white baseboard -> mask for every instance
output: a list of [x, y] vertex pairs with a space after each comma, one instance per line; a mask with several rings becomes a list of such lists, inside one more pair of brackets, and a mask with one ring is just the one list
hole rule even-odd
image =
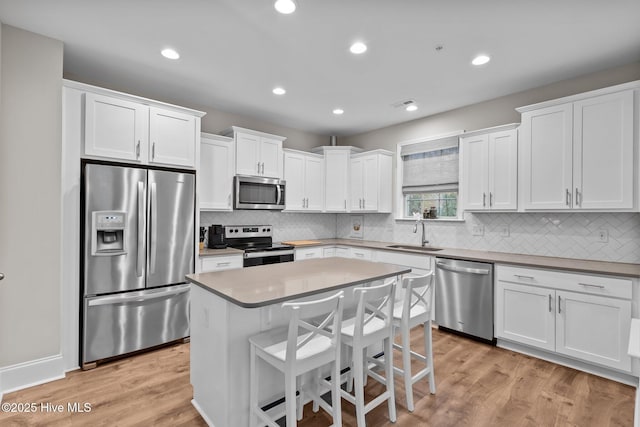
[[64, 361], [62, 355], [57, 355], [26, 362], [6, 367], [0, 369], [0, 384], [2, 388], [0, 391], [0, 395], [45, 383], [65, 377]]
[[206, 415], [201, 409], [195, 399], [192, 399], [191, 402], [194, 407], [209, 427], [216, 427], [213, 423]]

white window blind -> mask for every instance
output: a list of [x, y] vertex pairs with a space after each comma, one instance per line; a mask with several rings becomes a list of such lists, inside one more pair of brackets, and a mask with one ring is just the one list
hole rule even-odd
[[458, 190], [459, 152], [458, 145], [458, 136], [434, 140], [401, 146], [401, 154], [403, 165], [403, 177], [402, 188], [403, 194], [434, 192], [454, 192]]

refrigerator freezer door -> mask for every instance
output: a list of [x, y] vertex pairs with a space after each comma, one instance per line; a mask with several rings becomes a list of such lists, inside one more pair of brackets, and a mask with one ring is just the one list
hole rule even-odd
[[83, 363], [87, 363], [151, 347], [189, 336], [189, 284], [98, 297], [84, 298], [84, 322], [82, 358]]
[[195, 236], [194, 238], [195, 180], [193, 174], [156, 170], [149, 170], [148, 175], [148, 227], [147, 288], [185, 282], [184, 276], [194, 272]]
[[[146, 230], [146, 199], [147, 171], [142, 169], [88, 163], [85, 167], [84, 184], [84, 220], [85, 224], [84, 237], [84, 295], [92, 295], [140, 289], [145, 289], [146, 254], [146, 241], [144, 237]], [[126, 253], [108, 256], [91, 255], [92, 239], [105, 238], [96, 234], [92, 228], [92, 213], [96, 211], [120, 211], [126, 213], [126, 221], [122, 237], [125, 241]]]

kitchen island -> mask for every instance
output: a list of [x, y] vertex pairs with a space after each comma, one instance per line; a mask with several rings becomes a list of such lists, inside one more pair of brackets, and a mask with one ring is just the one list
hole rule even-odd
[[[345, 308], [355, 303], [348, 289], [366, 283], [391, 277], [397, 277], [410, 272], [410, 268], [397, 265], [342, 258], [324, 258], [239, 269], [196, 274], [186, 276], [191, 285], [191, 326], [190, 377], [194, 393], [193, 404], [209, 425], [218, 427], [225, 426], [249, 426], [249, 347], [248, 338], [262, 331], [288, 324], [288, 320], [279, 308], [283, 302], [305, 298], [314, 299], [345, 289]], [[284, 397], [284, 382], [278, 372], [265, 369], [265, 365], [260, 367], [261, 376], [259, 395], [260, 402], [269, 403]]]

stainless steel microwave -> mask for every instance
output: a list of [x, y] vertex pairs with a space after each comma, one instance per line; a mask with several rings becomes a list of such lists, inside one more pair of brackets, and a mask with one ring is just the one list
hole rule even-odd
[[285, 181], [280, 179], [272, 178], [237, 175], [234, 180], [235, 193], [234, 202], [235, 209], [252, 209], [275, 210], [281, 210], [285, 208]]

